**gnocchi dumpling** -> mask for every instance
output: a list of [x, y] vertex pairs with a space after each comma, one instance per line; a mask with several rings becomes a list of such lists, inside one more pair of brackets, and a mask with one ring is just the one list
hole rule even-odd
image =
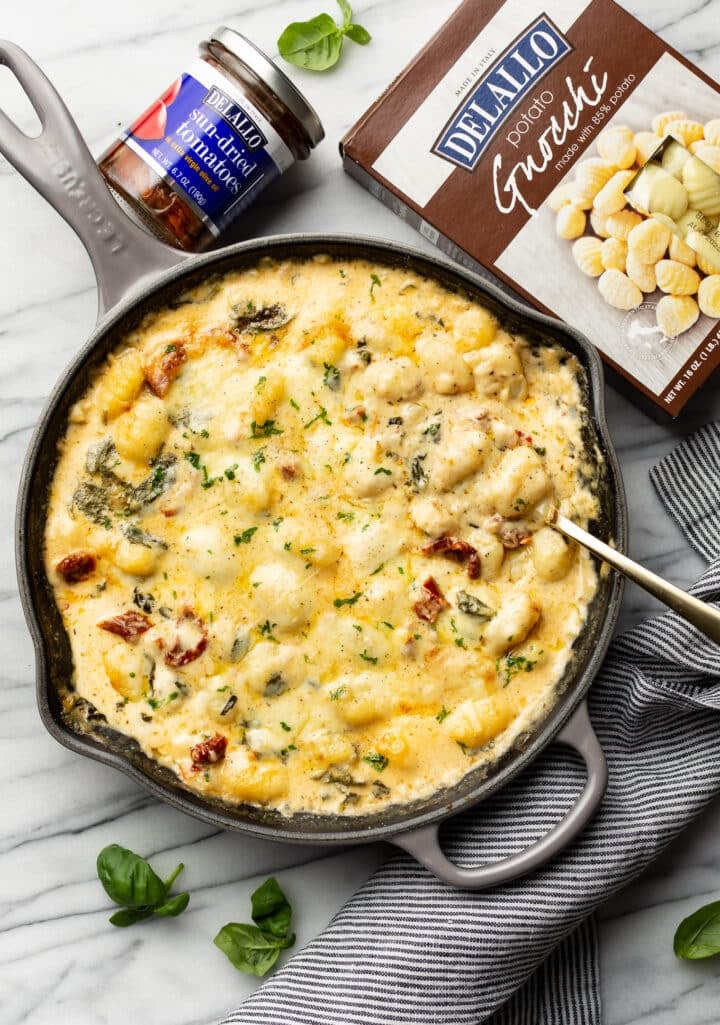
[[684, 111], [677, 110], [661, 112], [653, 117], [651, 124], [653, 132], [658, 136], [662, 136], [667, 134], [667, 125], [672, 122], [686, 119], [687, 115]]
[[668, 252], [670, 259], [683, 263], [690, 267], [694, 267], [696, 263], [696, 252], [675, 234], [671, 234]]
[[688, 159], [683, 169], [683, 183], [687, 191], [690, 207], [701, 211], [709, 217], [715, 217], [720, 215], [720, 177], [697, 156], [693, 156]]
[[168, 435], [170, 427], [165, 405], [161, 400], [148, 394], [133, 404], [130, 410], [120, 414], [114, 422], [113, 435], [115, 446], [120, 456], [126, 459], [140, 463], [147, 463], [156, 455]]
[[540, 458], [530, 446], [522, 445], [505, 452], [496, 470], [491, 489], [491, 496], [498, 514], [507, 517], [525, 516], [550, 493], [551, 483]]
[[625, 270], [628, 247], [625, 241], [614, 237], [610, 237], [602, 242], [601, 247], [601, 260], [603, 269], [616, 269], [621, 271]]
[[111, 420], [130, 408], [144, 384], [145, 376], [141, 357], [135, 349], [129, 349], [114, 358], [102, 378], [95, 395], [95, 404], [105, 420]]
[[704, 134], [704, 124], [687, 118], [679, 118], [667, 122], [664, 127], [664, 134], [671, 135], [687, 147], [691, 143], [703, 138]]
[[590, 158], [580, 162], [576, 166], [575, 184], [579, 193], [593, 199], [613, 175], [619, 164], [614, 167], [604, 159]]
[[573, 546], [557, 531], [549, 527], [543, 527], [534, 533], [532, 541], [531, 554], [536, 573], [543, 581], [556, 582], [566, 576], [572, 564], [575, 552]]
[[704, 139], [710, 144], [714, 146], [720, 146], [720, 117], [706, 122], [704, 126]]
[[606, 220], [606, 226], [612, 237], [626, 241], [632, 229], [641, 223], [642, 219], [641, 215], [633, 211], [627, 210], [620, 211], [609, 215]]
[[646, 263], [639, 259], [634, 249], [629, 246], [626, 261], [625, 272], [629, 279], [644, 293], [652, 293], [657, 287], [654, 263]]
[[655, 133], [646, 131], [636, 132], [633, 140], [636, 148], [637, 156], [637, 163], [641, 166], [646, 163], [660, 144], [660, 141]]
[[699, 276], [695, 270], [685, 264], [672, 260], [660, 260], [656, 265], [655, 270], [658, 287], [665, 292], [676, 296], [692, 295], [697, 292], [700, 281]]
[[720, 318], [720, 274], [711, 274], [701, 281], [698, 292], [698, 303], [700, 311], [707, 316], [714, 318]]
[[603, 299], [610, 305], [617, 309], [630, 310], [639, 306], [642, 301], [642, 293], [639, 287], [625, 274], [619, 270], [611, 269], [605, 271], [599, 280], [598, 286]]
[[600, 156], [610, 164], [620, 169], [626, 169], [631, 167], [635, 161], [637, 153], [632, 130], [626, 126], [614, 126], [602, 132], [597, 141], [597, 148]]
[[597, 194], [593, 202], [594, 209], [607, 216], [622, 211], [626, 204], [624, 190], [634, 175], [633, 170], [620, 170], [614, 174]]
[[603, 260], [603, 243], [598, 239], [591, 236], [585, 236], [576, 240], [572, 248], [573, 256], [581, 272], [591, 277], [599, 277], [607, 266]]
[[662, 259], [668, 247], [672, 234], [668, 228], [653, 219], [647, 219], [636, 225], [629, 234], [627, 239], [628, 249], [632, 251], [635, 258], [644, 264], [653, 264]]
[[699, 317], [699, 307], [691, 296], [664, 295], [658, 303], [656, 310], [657, 323], [667, 338], [675, 338], [692, 327]]
[[567, 204], [561, 208], [557, 215], [556, 222], [556, 233], [560, 238], [569, 239], [574, 239], [580, 237], [584, 233], [586, 225], [586, 214], [576, 204]]
[[486, 650], [493, 656], [500, 655], [525, 640], [540, 618], [541, 610], [539, 602], [525, 590], [519, 590], [502, 603], [496, 614], [488, 623], [484, 635]]
[[470, 700], [463, 702], [449, 714], [442, 725], [452, 739], [474, 750], [487, 743], [504, 730], [512, 719], [512, 710], [507, 700], [497, 694], [490, 697], [478, 700]]

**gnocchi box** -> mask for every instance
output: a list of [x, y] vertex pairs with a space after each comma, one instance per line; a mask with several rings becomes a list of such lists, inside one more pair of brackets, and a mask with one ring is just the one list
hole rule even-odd
[[654, 404], [675, 417], [720, 361], [720, 87], [611, 0], [548, 0], [540, 7], [524, 0], [465, 0], [445, 25], [352, 128], [340, 144], [346, 170], [424, 236], [469, 269], [494, 277], [541, 309], [577, 327], [596, 345], [607, 363]]

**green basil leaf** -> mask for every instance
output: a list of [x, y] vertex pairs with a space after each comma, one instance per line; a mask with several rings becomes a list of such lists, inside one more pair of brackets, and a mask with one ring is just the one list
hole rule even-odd
[[675, 934], [674, 941], [674, 951], [677, 958], [690, 959], [701, 959], [720, 954], [720, 901], [716, 901], [700, 908], [681, 922]]
[[342, 50], [343, 34], [330, 15], [323, 13], [305, 22], [295, 22], [288, 25], [279, 38], [277, 44], [280, 55], [288, 62], [307, 70], [322, 71], [334, 66], [339, 59]]
[[165, 884], [156, 874], [146, 860], [126, 848], [115, 844], [105, 847], [99, 854], [97, 860], [97, 870], [100, 881], [111, 900], [124, 907], [131, 909], [144, 909], [161, 903], [166, 899], [167, 889]]
[[265, 933], [275, 938], [285, 938], [289, 928], [292, 914], [291, 906], [274, 877], [270, 877], [251, 895], [253, 922]]
[[154, 907], [153, 913], [157, 915], [164, 916], [177, 917], [187, 908], [189, 901], [189, 894], [186, 891], [171, 898], [161, 905]]
[[347, 27], [352, 21], [352, 15], [353, 13], [350, 4], [347, 0], [337, 0], [339, 6], [343, 16], [343, 27]]
[[260, 977], [264, 976], [274, 965], [284, 944], [266, 936], [257, 926], [246, 924], [228, 923], [220, 929], [213, 942], [228, 958], [237, 969], [243, 972]]
[[152, 908], [143, 908], [135, 909], [123, 908], [112, 915], [109, 920], [112, 925], [119, 927], [127, 927], [152, 916], [153, 912]]
[[371, 41], [372, 37], [368, 31], [358, 24], [348, 24], [345, 30], [345, 35], [359, 45], [366, 45]]

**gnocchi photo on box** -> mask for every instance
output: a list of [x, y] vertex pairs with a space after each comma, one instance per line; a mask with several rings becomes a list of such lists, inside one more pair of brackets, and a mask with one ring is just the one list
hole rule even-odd
[[437, 246], [465, 266], [487, 277], [489, 272], [540, 309], [577, 327], [596, 345], [606, 362], [654, 404], [675, 417], [720, 360], [720, 87], [611, 0], [551, 0], [541, 8], [516, 0], [476, 3], [466, 0], [423, 50], [350, 131], [341, 145], [346, 170]]

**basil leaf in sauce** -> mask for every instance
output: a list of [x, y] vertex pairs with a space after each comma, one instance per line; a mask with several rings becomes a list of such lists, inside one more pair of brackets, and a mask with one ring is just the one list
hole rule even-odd
[[253, 334], [276, 330], [288, 324], [292, 317], [281, 304], [273, 304], [266, 307], [256, 308], [253, 302], [249, 301], [244, 305], [236, 304], [231, 307], [231, 324], [234, 329], [243, 332]]
[[674, 938], [674, 953], [678, 958], [695, 960], [702, 959], [720, 954], [720, 901], [716, 901], [702, 907], [686, 918], [679, 925]]

